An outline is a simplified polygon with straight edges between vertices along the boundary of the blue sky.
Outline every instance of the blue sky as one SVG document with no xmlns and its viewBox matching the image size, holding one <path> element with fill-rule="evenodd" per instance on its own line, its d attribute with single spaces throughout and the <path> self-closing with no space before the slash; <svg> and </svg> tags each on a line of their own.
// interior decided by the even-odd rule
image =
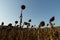
<svg viewBox="0 0 60 40">
<path fill-rule="evenodd" d="M 15 20 L 19 21 L 19 17 L 21 12 L 21 8 L 19 7 L 23 4 L 26 5 L 26 9 L 23 11 L 23 22 L 25 21 L 29 21 L 27 20 L 32 19 L 31 25 L 38 25 L 42 20 L 45 21 L 46 24 L 50 22 L 49 21 L 50 17 L 55 16 L 55 21 L 53 22 L 57 25 L 55 26 L 59 26 L 60 24 L 60 17 L 59 19 L 60 15 L 60 0 L 0 0 L 0 25 L 3 20 L 6 26 L 8 23 L 12 23 L 14 26 L 14 21 L 17 21 Z"/>
</svg>

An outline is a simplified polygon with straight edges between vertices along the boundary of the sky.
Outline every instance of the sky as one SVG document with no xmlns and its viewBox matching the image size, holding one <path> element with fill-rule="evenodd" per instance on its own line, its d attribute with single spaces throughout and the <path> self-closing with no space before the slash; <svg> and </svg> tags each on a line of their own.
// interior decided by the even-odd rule
<svg viewBox="0 0 60 40">
<path fill-rule="evenodd" d="M 41 21 L 45 21 L 45 27 L 48 22 L 49 24 L 49 19 L 53 16 L 55 16 L 55 21 L 52 23 L 55 23 L 56 26 L 60 26 L 60 17 L 59 19 L 60 15 L 60 0 L 0 0 L 0 25 L 2 21 L 3 21 L 5 25 L 9 25 L 7 24 L 12 23 L 14 25 L 16 20 L 19 21 L 20 20 L 19 17 L 21 13 L 21 5 L 25 5 L 26 7 L 24 11 L 23 9 L 23 23 L 24 21 L 28 22 L 29 19 L 32 19 L 31 24 L 32 25 L 37 25 L 38 26 Z"/>
</svg>

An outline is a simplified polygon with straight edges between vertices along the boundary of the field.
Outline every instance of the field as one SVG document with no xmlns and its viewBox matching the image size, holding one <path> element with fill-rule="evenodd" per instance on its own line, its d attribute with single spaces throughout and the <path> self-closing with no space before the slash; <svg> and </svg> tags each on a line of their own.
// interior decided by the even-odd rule
<svg viewBox="0 0 60 40">
<path fill-rule="evenodd" d="M 22 28 L 9 26 L 0 26 L 1 27 L 0 30 L 0 40 L 51 40 L 49 39 L 58 40 L 56 39 L 60 40 L 60 27 L 58 26 L 59 27 L 54 27 L 54 29 L 48 28 L 40 29 L 42 28 L 36 28 L 38 29 L 34 28 Z"/>
</svg>

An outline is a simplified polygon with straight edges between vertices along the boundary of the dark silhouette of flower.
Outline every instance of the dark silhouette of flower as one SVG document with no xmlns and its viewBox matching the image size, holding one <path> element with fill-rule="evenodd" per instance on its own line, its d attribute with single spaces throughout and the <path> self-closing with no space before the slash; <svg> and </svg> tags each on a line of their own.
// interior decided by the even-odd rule
<svg viewBox="0 0 60 40">
<path fill-rule="evenodd" d="M 18 22 L 19 21 L 15 21 L 15 27 L 16 25 Z"/>
<path fill-rule="evenodd" d="M 21 5 L 21 9 L 24 10 L 25 9 L 25 5 Z"/>
<path fill-rule="evenodd" d="M 46 25 L 45 24 L 44 20 L 43 22 L 42 20 L 39 25 L 39 27 Z"/>
<path fill-rule="evenodd" d="M 4 25 L 4 22 L 2 22 L 1 25 Z"/>
<path fill-rule="evenodd" d="M 53 15 L 52 19 L 51 17 L 49 21 L 51 22 L 55 20 L 55 17 Z"/>
<path fill-rule="evenodd" d="M 12 26 L 12 23 L 9 23 L 8 26 Z"/>
<path fill-rule="evenodd" d="M 31 22 L 31 19 L 29 19 L 28 22 Z"/>
</svg>

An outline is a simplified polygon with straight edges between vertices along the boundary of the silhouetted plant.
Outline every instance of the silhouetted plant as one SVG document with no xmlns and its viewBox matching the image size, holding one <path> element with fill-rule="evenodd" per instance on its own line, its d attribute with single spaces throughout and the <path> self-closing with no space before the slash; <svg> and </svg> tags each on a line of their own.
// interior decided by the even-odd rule
<svg viewBox="0 0 60 40">
<path fill-rule="evenodd" d="M 12 23 L 9 23 L 8 26 L 12 26 Z"/>
<path fill-rule="evenodd" d="M 30 27 L 33 28 L 33 25 Z"/>
<path fill-rule="evenodd" d="M 25 9 L 25 5 L 21 5 L 21 9 L 24 10 Z"/>
<path fill-rule="evenodd" d="M 2 22 L 1 25 L 4 25 L 4 22 Z"/>
<path fill-rule="evenodd" d="M 28 22 L 31 22 L 31 19 L 29 19 Z"/>
<path fill-rule="evenodd" d="M 49 21 L 51 22 L 55 20 L 55 17 L 53 15 L 52 19 L 51 17 Z"/>
<path fill-rule="evenodd" d="M 26 22 L 24 22 L 24 25 L 27 25 L 27 29 L 30 25 L 30 23 Z"/>
<path fill-rule="evenodd" d="M 16 25 L 18 22 L 19 21 L 15 21 L 15 27 Z"/>
<path fill-rule="evenodd" d="M 49 21 L 51 27 L 52 29 L 54 24 L 51 23 L 55 20 L 55 19 L 54 15 L 53 17 L 51 17 Z"/>
<path fill-rule="evenodd" d="M 49 24 L 46 25 L 49 26 Z"/>
<path fill-rule="evenodd" d="M 24 25 L 27 25 L 27 22 L 24 22 Z"/>
<path fill-rule="evenodd" d="M 50 18 L 49 22 L 51 27 L 50 31 L 52 38 L 53 38 L 53 31 L 55 31 L 54 27 L 52 22 L 56 19 L 55 18 L 54 16 Z M 53 39 L 52 39 L 52 40 L 53 40 Z"/>
<path fill-rule="evenodd" d="M 44 20 L 43 22 L 42 20 L 39 25 L 39 27 L 46 25 L 45 24 Z"/>
</svg>

